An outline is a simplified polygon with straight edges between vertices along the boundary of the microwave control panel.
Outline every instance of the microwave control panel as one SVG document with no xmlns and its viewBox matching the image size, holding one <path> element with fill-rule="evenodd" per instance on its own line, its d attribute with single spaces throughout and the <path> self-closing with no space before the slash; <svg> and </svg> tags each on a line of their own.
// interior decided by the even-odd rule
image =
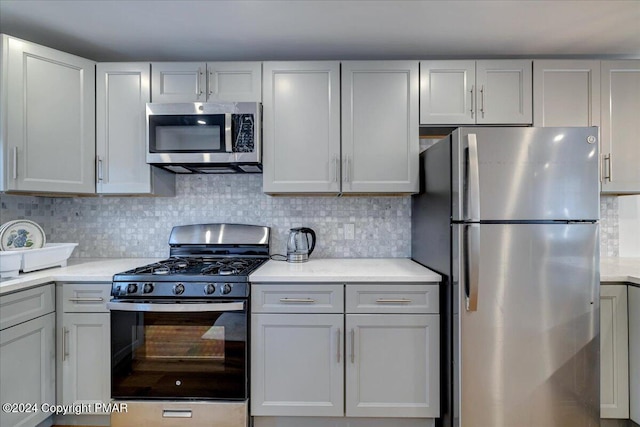
<svg viewBox="0 0 640 427">
<path fill-rule="evenodd" d="M 232 152 L 253 152 L 255 143 L 254 124 L 254 114 L 232 114 L 232 135 L 233 137 Z"/>
</svg>

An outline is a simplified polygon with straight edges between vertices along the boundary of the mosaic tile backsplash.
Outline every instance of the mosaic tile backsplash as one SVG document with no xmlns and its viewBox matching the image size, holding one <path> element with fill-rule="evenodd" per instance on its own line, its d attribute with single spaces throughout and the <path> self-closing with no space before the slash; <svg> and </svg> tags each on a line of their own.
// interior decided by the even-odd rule
<svg viewBox="0 0 640 427">
<path fill-rule="evenodd" d="M 61 198 L 9 195 L 0 195 L 1 223 L 14 219 L 25 218 L 38 222 L 44 229 L 49 242 L 79 242 L 73 257 L 166 257 L 168 253 L 168 239 L 171 228 L 175 225 L 222 222 L 266 225 L 272 228 L 272 253 L 286 253 L 286 239 L 290 228 L 302 226 L 311 227 L 317 232 L 318 240 L 313 256 L 320 258 L 343 257 L 409 257 L 411 234 L 411 197 L 273 197 L 262 194 L 262 175 L 177 175 L 176 197 L 107 197 Z M 617 197 L 603 196 L 601 200 L 601 256 L 618 256 L 618 234 Z M 344 224 L 354 224 L 355 239 L 345 239 Z"/>
<path fill-rule="evenodd" d="M 168 253 L 168 237 L 173 225 L 222 222 L 266 225 L 272 228 L 271 253 L 286 253 L 286 239 L 290 228 L 302 226 L 313 228 L 317 235 L 317 243 L 313 256 L 318 258 L 341 257 L 408 257 L 410 253 L 410 197 L 273 197 L 262 194 L 262 176 L 257 174 L 234 175 L 177 175 L 176 197 L 109 197 L 55 198 L 0 195 L 2 222 L 18 218 L 29 218 L 41 224 L 50 242 L 79 242 L 73 257 L 166 257 Z M 355 238 L 351 240 L 344 239 L 344 224 L 354 224 Z"/>
</svg>

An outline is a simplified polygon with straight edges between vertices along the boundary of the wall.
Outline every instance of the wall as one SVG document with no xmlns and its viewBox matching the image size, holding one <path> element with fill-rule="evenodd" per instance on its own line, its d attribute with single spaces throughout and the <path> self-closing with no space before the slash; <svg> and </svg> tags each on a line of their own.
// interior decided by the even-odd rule
<svg viewBox="0 0 640 427">
<path fill-rule="evenodd" d="M 38 222 L 44 229 L 49 242 L 79 242 L 73 257 L 164 257 L 168 255 L 168 238 L 172 225 L 219 222 L 259 224 L 272 227 L 272 253 L 285 253 L 288 229 L 299 226 L 309 226 L 317 232 L 318 242 L 314 255 L 320 258 L 337 257 L 410 257 L 411 221 L 410 197 L 274 197 L 262 194 L 262 175 L 178 175 L 177 180 L 177 196 L 168 198 L 140 197 L 106 197 L 60 198 L 7 195 L 0 195 L 1 223 L 14 219 L 25 218 Z M 603 196 L 601 200 L 601 256 L 618 256 L 618 238 L 617 197 Z M 355 240 L 344 240 L 344 224 L 355 224 Z"/>
</svg>

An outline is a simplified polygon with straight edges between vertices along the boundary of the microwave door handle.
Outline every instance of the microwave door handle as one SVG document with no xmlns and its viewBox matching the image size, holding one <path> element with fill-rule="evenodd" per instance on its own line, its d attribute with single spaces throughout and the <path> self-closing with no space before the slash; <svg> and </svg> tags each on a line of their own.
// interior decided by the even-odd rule
<svg viewBox="0 0 640 427">
<path fill-rule="evenodd" d="M 106 304 L 108 309 L 114 311 L 152 312 L 220 312 L 241 311 L 245 309 L 245 305 L 243 301 L 226 303 L 142 303 L 120 302 L 113 301 Z"/>
<path fill-rule="evenodd" d="M 230 113 L 225 113 L 225 150 L 228 154 L 232 152 L 232 114 Z"/>
</svg>

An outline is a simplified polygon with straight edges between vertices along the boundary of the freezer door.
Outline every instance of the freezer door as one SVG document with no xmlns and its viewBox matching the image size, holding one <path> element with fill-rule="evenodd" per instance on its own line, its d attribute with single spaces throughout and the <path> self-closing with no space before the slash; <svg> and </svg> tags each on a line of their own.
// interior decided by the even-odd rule
<svg viewBox="0 0 640 427">
<path fill-rule="evenodd" d="M 598 224 L 461 224 L 454 227 L 454 236 L 460 247 L 453 265 L 458 267 L 459 286 L 454 313 L 454 414 L 460 427 L 599 427 L 599 305 Z M 469 303 L 469 295 L 476 295 L 476 301 Z"/>
<path fill-rule="evenodd" d="M 453 219 L 467 221 L 492 220 L 595 220 L 599 218 L 598 127 L 574 128 L 459 128 L 454 134 L 454 167 L 452 179 L 453 186 L 458 185 L 452 192 L 460 198 L 459 203 L 454 203 Z"/>
</svg>

